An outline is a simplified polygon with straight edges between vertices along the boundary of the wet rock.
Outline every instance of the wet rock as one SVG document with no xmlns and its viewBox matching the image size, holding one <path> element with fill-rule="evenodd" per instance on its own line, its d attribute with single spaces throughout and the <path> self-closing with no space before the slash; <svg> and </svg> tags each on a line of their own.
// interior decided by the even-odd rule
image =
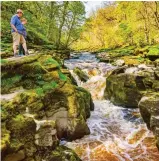
<svg viewBox="0 0 159 161">
<path fill-rule="evenodd" d="M 86 74 L 79 68 L 77 67 L 73 69 L 73 71 L 76 75 L 77 73 L 77 75 L 81 81 L 85 82 L 90 78 L 86 75 L 88 74 Z"/>
<path fill-rule="evenodd" d="M 52 155 L 53 156 L 49 157 L 48 161 L 64 161 L 62 160 L 71 161 L 81 161 L 81 159 L 76 155 L 78 154 L 76 154 L 70 149 L 64 146 L 61 146 L 57 147 L 53 152 L 52 150 Z"/>
<path fill-rule="evenodd" d="M 58 118 L 56 121 L 57 136 L 59 139 L 63 138 L 67 138 L 67 133 L 68 119 L 67 117 L 63 118 Z"/>
<path fill-rule="evenodd" d="M 114 104 L 129 107 L 138 107 L 138 103 L 140 100 L 143 94 L 148 90 L 157 91 L 158 89 L 158 80 L 156 80 L 155 73 L 156 69 L 142 65 L 141 67 L 141 65 L 138 67 L 132 67 L 128 68 L 124 67 L 118 68 L 113 71 L 112 72 L 107 78 L 106 82 L 105 97 L 106 98 L 111 100 Z"/>
<path fill-rule="evenodd" d="M 149 93 L 142 97 L 142 98 L 139 103 L 140 112 L 144 121 L 149 129 L 153 131 L 153 132 L 156 137 L 156 141 L 158 149 L 159 147 L 159 129 L 158 131 L 159 127 L 159 93 L 151 92 L 153 93 Z"/>
<path fill-rule="evenodd" d="M 57 137 L 57 132 L 55 128 L 53 127 L 55 127 L 55 123 L 47 122 L 49 123 L 46 123 L 41 126 L 40 127 L 37 132 L 35 136 L 35 142 L 38 146 L 43 147 L 56 147 L 58 144 L 59 143 Z"/>
<path fill-rule="evenodd" d="M 125 61 L 122 59 L 120 59 L 116 61 L 115 64 L 115 65 L 120 66 L 121 66 L 125 65 Z"/>
<path fill-rule="evenodd" d="M 22 150 L 21 150 L 16 153 L 11 154 L 7 155 L 5 159 L 3 160 L 6 161 L 23 161 L 21 160 L 25 159 L 25 152 Z"/>
<path fill-rule="evenodd" d="M 2 155 L 5 161 L 13 160 L 18 161 L 22 160 L 26 157 L 29 156 L 33 156 L 37 150 L 33 142 L 34 142 L 34 137 L 36 129 L 36 125 L 33 119 L 31 118 L 24 117 L 24 116 L 20 114 L 13 117 L 11 114 L 10 119 L 5 122 L 3 122 L 3 126 L 4 124 L 5 126 L 3 129 L 4 134 L 3 135 L 2 134 L 3 138 Z M 9 134 L 8 132 L 9 130 Z"/>
<path fill-rule="evenodd" d="M 2 122 L 3 126 L 2 145 L 2 152 L 4 159 L 10 160 L 11 157 L 15 158 L 15 161 L 21 160 L 28 161 L 39 161 L 43 159 L 49 161 L 50 156 L 57 157 L 51 153 L 59 144 L 59 139 L 63 138 L 71 140 L 82 137 L 90 132 L 85 120 L 90 116 L 90 111 L 94 109 L 94 105 L 90 93 L 84 89 L 73 85 L 73 80 L 69 71 L 62 68 L 62 64 L 59 60 L 61 58 L 54 54 L 43 54 L 31 55 L 27 57 L 17 58 L 18 59 L 12 58 L 8 59 L 2 66 L 3 70 L 2 75 L 2 90 L 4 94 L 9 93 L 17 88 L 23 88 L 24 90 L 18 93 L 13 97 L 6 95 L 12 99 L 2 100 Z M 68 160 L 78 160 L 74 153 L 70 150 L 70 154 L 65 155 L 62 151 L 65 149 L 61 149 L 60 154 Z"/>
<path fill-rule="evenodd" d="M 100 61 L 101 62 L 110 63 L 114 61 L 112 59 L 114 58 L 112 58 L 110 53 L 102 52 L 103 53 L 98 53 L 97 56 L 98 59 L 99 57 Z"/>
<path fill-rule="evenodd" d="M 68 126 L 66 127 L 68 127 L 67 136 L 68 140 L 73 140 L 81 138 L 85 135 L 91 134 L 90 133 L 90 131 L 86 123 L 84 118 L 83 117 L 83 116 L 78 117 L 80 118 L 70 118 L 68 122 Z"/>
<path fill-rule="evenodd" d="M 159 50 L 155 49 L 157 50 L 152 50 L 147 53 L 146 52 L 146 57 L 152 61 L 154 61 L 159 58 Z"/>
<path fill-rule="evenodd" d="M 119 105 L 120 105 L 128 107 L 137 107 L 138 103 L 142 96 L 141 92 L 139 91 L 137 86 L 136 85 L 136 77 L 132 75 L 124 74 L 126 73 L 120 73 L 122 74 L 115 75 L 111 75 L 107 77 L 105 93 L 105 98 L 110 99 L 114 104 Z M 142 86 L 141 84 L 140 86 Z"/>
</svg>

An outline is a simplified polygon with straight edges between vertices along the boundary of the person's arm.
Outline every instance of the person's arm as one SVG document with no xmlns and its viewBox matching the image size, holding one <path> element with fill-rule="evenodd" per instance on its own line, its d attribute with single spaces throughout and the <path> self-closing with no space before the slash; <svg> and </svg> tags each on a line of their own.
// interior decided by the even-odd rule
<svg viewBox="0 0 159 161">
<path fill-rule="evenodd" d="M 19 32 L 18 31 L 15 26 L 16 22 L 16 17 L 12 17 L 11 22 L 11 26 L 12 28 L 15 32 Z"/>
<path fill-rule="evenodd" d="M 11 23 L 12 30 L 13 28 L 15 32 L 19 32 L 18 31 L 14 25 L 12 24 Z"/>
</svg>

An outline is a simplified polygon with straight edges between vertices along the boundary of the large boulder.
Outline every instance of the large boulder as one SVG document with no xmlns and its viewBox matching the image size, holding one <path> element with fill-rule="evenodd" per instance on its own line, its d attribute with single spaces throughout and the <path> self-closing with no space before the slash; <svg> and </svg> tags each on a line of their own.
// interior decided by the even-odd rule
<svg viewBox="0 0 159 161">
<path fill-rule="evenodd" d="M 140 112 L 142 117 L 148 128 L 148 129 L 152 130 L 154 134 L 156 137 L 156 142 L 158 149 L 159 147 L 159 93 L 155 92 L 151 93 L 148 93 L 142 97 L 142 98 L 139 103 Z"/>
<path fill-rule="evenodd" d="M 138 104 L 142 96 L 145 92 L 149 90 L 156 91 L 158 90 L 158 81 L 155 75 L 155 73 L 157 69 L 153 67 L 148 67 L 144 65 L 140 65 L 136 67 L 126 67 L 126 66 L 115 69 L 107 78 L 106 80 L 105 97 L 106 99 L 110 99 L 114 104 L 129 107 L 138 107 Z"/>
<path fill-rule="evenodd" d="M 2 146 L 1 148 L 2 156 L 5 161 L 9 161 L 11 160 L 16 161 L 20 161 L 28 157 L 35 155 L 35 154 L 37 150 L 36 146 L 34 144 L 34 137 L 36 129 L 36 124 L 33 118 L 28 118 L 20 114 L 17 115 L 13 117 L 11 115 L 9 119 L 4 122 L 2 122 L 2 129 L 3 133 L 2 138 Z"/>
<path fill-rule="evenodd" d="M 154 61 L 159 58 L 159 47 L 154 48 L 156 47 L 152 48 L 150 48 L 148 53 L 146 53 L 146 57 L 152 61 Z"/>
<path fill-rule="evenodd" d="M 94 107 L 91 95 L 87 90 L 76 86 L 69 71 L 63 68 L 58 58 L 54 55 L 36 54 L 38 55 L 31 55 L 27 57 L 17 58 L 10 58 L 2 63 L 2 94 L 3 92 L 2 98 L 6 98 L 2 102 L 2 129 L 3 133 L 2 138 L 2 145 L 1 149 L 4 160 L 7 161 L 11 160 L 18 161 L 22 160 L 29 161 L 33 160 L 39 161 L 43 159 L 47 161 L 56 159 L 60 161 L 64 159 L 71 160 L 80 160 L 71 150 L 63 148 L 56 150 L 53 155 L 53 151 L 59 147 L 59 140 L 63 138 L 70 140 L 80 138 L 90 133 L 90 131 L 86 123 L 86 119 L 90 116 L 90 111 L 94 109 Z M 59 157 L 56 156 L 56 151 L 59 151 Z"/>
</svg>

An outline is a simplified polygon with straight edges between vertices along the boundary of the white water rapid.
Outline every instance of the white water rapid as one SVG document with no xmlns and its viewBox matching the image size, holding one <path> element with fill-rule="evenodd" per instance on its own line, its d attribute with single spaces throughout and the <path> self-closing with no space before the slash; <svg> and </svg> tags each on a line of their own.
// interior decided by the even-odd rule
<svg viewBox="0 0 159 161">
<path fill-rule="evenodd" d="M 81 53 L 83 54 L 76 55 L 70 59 L 65 61 L 65 65 L 70 71 L 77 82 L 78 86 L 80 86 L 87 89 L 91 92 L 93 100 L 94 100 L 95 108 L 87 122 L 91 132 L 90 135 L 84 136 L 83 138 L 76 140 L 72 142 L 67 142 L 66 146 L 75 150 L 75 151 L 83 161 L 158 161 L 159 153 L 155 145 L 154 137 L 152 133 L 148 130 L 139 113 L 139 109 L 128 109 L 121 107 L 116 106 L 111 103 L 107 100 L 104 100 L 103 97 L 106 81 L 106 76 L 114 67 L 109 64 L 99 62 L 95 57 L 95 55 L 88 53 Z M 86 82 L 81 82 L 76 74 L 73 73 L 73 67 L 79 67 L 89 76 L 89 80 Z"/>
</svg>

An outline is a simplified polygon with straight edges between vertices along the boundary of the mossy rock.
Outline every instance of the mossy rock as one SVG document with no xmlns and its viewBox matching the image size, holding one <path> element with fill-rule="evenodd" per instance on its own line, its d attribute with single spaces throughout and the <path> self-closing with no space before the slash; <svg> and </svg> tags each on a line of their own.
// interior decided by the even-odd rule
<svg viewBox="0 0 159 161">
<path fill-rule="evenodd" d="M 18 139 L 23 143 L 24 143 L 28 141 L 34 140 L 34 135 L 36 131 L 36 124 L 33 119 L 33 118 L 24 117 L 24 116 L 20 114 L 18 115 L 17 115 L 10 120 L 8 120 L 6 126 L 11 132 L 11 137 L 13 137 Z"/>
<path fill-rule="evenodd" d="M 13 76 L 8 78 L 2 77 L 1 80 L 1 86 L 2 90 L 1 88 L 2 91 L 0 92 L 5 93 L 9 93 L 9 90 L 18 86 L 16 85 L 19 84 L 22 78 L 22 75 L 18 74 L 17 74 Z"/>
<path fill-rule="evenodd" d="M 81 81 L 85 82 L 90 78 L 87 76 L 88 75 L 84 73 L 80 68 L 76 67 L 73 69 L 73 72 L 78 76 Z"/>
<path fill-rule="evenodd" d="M 145 94 L 140 101 L 139 104 L 140 111 L 141 115 L 149 130 L 151 130 L 155 136 L 157 148 L 159 149 L 159 129 L 158 131 L 159 127 L 159 93 L 157 92 L 150 92 L 146 94 Z"/>
<path fill-rule="evenodd" d="M 24 159 L 25 159 L 25 154 L 24 150 L 20 150 L 17 152 L 8 154 L 5 158 L 4 161 L 12 161 L 10 160 L 15 161 L 20 161 Z"/>
<path fill-rule="evenodd" d="M 43 74 L 47 73 L 47 71 L 39 62 L 35 62 L 33 63 L 25 64 L 20 67 L 20 71 L 19 72 L 24 75 L 25 73 L 27 76 L 27 77 L 31 76 L 32 77 L 36 74 Z"/>
<path fill-rule="evenodd" d="M 143 84 L 141 79 L 140 81 L 140 86 L 139 86 L 136 85 L 136 81 L 139 81 L 135 79 L 137 78 L 133 75 L 128 75 L 124 73 L 120 73 L 122 74 L 114 75 L 112 74 L 107 77 L 105 93 L 105 97 L 106 99 L 110 99 L 114 104 L 119 105 L 125 106 L 128 107 L 138 107 L 138 103 L 140 100 L 142 96 L 142 93 L 139 88 L 143 88 L 141 87 Z M 138 85 L 139 85 L 139 83 L 137 83 Z"/>
<path fill-rule="evenodd" d="M 5 123 L 2 123 L 1 126 L 1 135 L 2 133 L 1 138 L 1 154 L 3 158 L 3 154 L 4 156 L 6 152 L 10 145 L 10 131 L 6 129 L 6 127 Z"/>
<path fill-rule="evenodd" d="M 51 157 L 47 160 L 50 161 L 62 161 L 66 160 L 73 161 L 81 161 L 81 160 L 77 155 L 75 152 L 72 152 L 74 151 L 64 146 L 59 146 L 54 150 L 53 149 L 52 154 Z"/>
<path fill-rule="evenodd" d="M 149 52 L 146 54 L 146 58 L 147 57 L 152 61 L 154 61 L 159 58 L 159 47 L 153 47 L 149 48 Z"/>
<path fill-rule="evenodd" d="M 1 65 L 2 72 L 3 71 L 7 71 L 12 70 L 21 66 L 21 65 L 31 63 L 37 60 L 41 55 L 39 54 L 35 55 L 30 55 L 26 57 L 22 57 L 21 59 L 21 56 L 18 60 L 18 58 L 16 59 L 10 59 L 5 63 Z"/>
<path fill-rule="evenodd" d="M 45 56 L 41 56 L 38 60 L 44 68 L 48 71 L 56 70 L 60 68 L 60 67 L 59 63 L 55 60 L 53 59 L 51 55 L 43 55 Z"/>
<path fill-rule="evenodd" d="M 78 118 L 71 118 L 68 120 L 68 124 L 67 129 L 68 127 L 67 134 L 67 139 L 69 140 L 73 140 L 81 138 L 85 135 L 89 135 L 90 134 L 90 130 L 88 126 L 85 121 L 85 120 L 81 114 Z"/>
</svg>

